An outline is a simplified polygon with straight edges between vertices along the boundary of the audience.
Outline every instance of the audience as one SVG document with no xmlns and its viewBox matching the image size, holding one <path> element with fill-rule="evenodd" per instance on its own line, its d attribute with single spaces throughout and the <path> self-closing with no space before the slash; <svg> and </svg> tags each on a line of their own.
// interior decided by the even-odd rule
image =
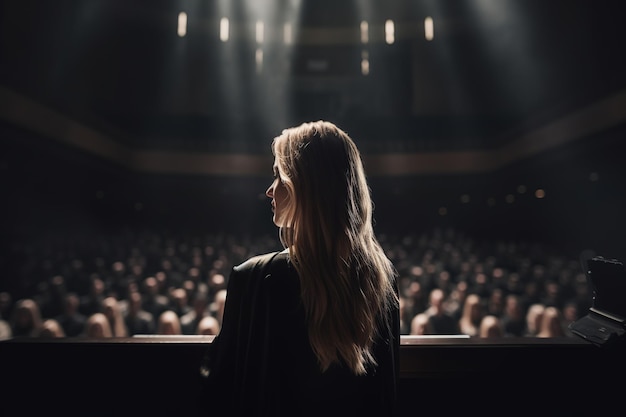
<svg viewBox="0 0 626 417">
<path fill-rule="evenodd" d="M 89 317 L 96 313 L 101 311 L 104 298 L 105 300 L 106 287 L 105 283 L 97 273 L 93 273 L 89 279 L 88 290 L 87 294 L 82 294 L 80 301 L 80 305 L 79 310 L 84 316 Z"/>
<path fill-rule="evenodd" d="M 113 338 L 113 333 L 109 321 L 106 315 L 102 313 L 95 313 L 87 318 L 85 329 L 84 336 L 91 339 L 96 339 Z"/>
<path fill-rule="evenodd" d="M 439 335 L 455 335 L 460 333 L 458 322 L 444 309 L 445 293 L 441 288 L 434 288 L 430 294 L 429 300 L 430 300 L 428 309 L 423 312 L 428 316 L 427 326 L 428 334 Z"/>
<path fill-rule="evenodd" d="M 41 329 L 38 336 L 41 338 L 58 338 L 67 337 L 62 327 L 59 322 L 55 319 L 47 319 L 43 321 Z"/>
<path fill-rule="evenodd" d="M 218 321 L 215 317 L 206 315 L 198 323 L 196 330 L 196 334 L 201 335 L 217 335 L 221 327 Z"/>
<path fill-rule="evenodd" d="M 505 333 L 501 318 L 488 314 L 482 318 L 479 328 L 479 337 L 484 338 L 499 338 L 505 336 Z"/>
<path fill-rule="evenodd" d="M 225 303 L 226 297 L 226 293 L 227 293 L 226 289 L 221 289 L 216 292 L 213 301 L 210 305 L 210 309 L 211 313 L 215 316 L 221 326 Z"/>
<path fill-rule="evenodd" d="M 562 314 L 559 309 L 555 306 L 550 305 L 545 308 L 537 335 L 540 338 L 546 338 L 565 337 L 566 335 L 562 318 Z"/>
<path fill-rule="evenodd" d="M 156 333 L 156 321 L 152 314 L 143 309 L 142 298 L 142 294 L 138 291 L 133 291 L 129 293 L 129 299 L 124 312 L 124 320 L 130 336 L 139 335 L 147 335 Z"/>
<path fill-rule="evenodd" d="M 113 337 L 128 337 L 128 331 L 123 315 L 121 307 L 118 301 L 115 296 L 109 296 L 103 300 L 102 311 L 109 321 L 110 327 L 112 331 Z"/>
<path fill-rule="evenodd" d="M 171 310 L 167 310 L 162 313 L 159 317 L 157 323 L 157 335 L 183 335 L 180 320 L 178 315 L 175 311 Z"/>
<path fill-rule="evenodd" d="M 2 319 L 0 319 L 0 341 L 3 340 L 7 340 L 12 338 L 12 332 L 10 323 L 6 320 Z"/>
<path fill-rule="evenodd" d="M 256 254 L 281 248 L 277 236 L 241 236 L 222 234 L 201 236 L 160 234 L 156 232 L 128 232 L 119 237 L 88 236 L 101 241 L 85 247 L 86 236 L 60 236 L 59 252 L 51 258 L 49 246 L 32 243 L 23 250 L 40 263 L 39 274 L 27 277 L 32 292 L 0 291 L 0 338 L 49 336 L 54 337 L 122 337 L 143 334 L 216 334 L 221 324 L 228 277 L 231 267 Z M 568 337 L 567 325 L 585 313 L 592 301 L 584 274 L 575 260 L 569 260 L 547 245 L 500 242 L 478 242 L 453 229 L 436 229 L 418 236 L 379 235 L 379 240 L 398 270 L 401 305 L 401 334 L 438 335 L 464 334 L 476 337 L 492 337 L 496 333 L 503 337 Z"/>
<path fill-rule="evenodd" d="M 410 335 L 429 335 L 433 333 L 429 328 L 429 316 L 425 313 L 419 313 L 415 315 L 411 321 L 410 331 Z"/>
<path fill-rule="evenodd" d="M 485 314 L 483 306 L 480 297 L 476 294 L 469 294 L 466 298 L 464 303 L 462 315 L 459 321 L 459 329 L 461 333 L 471 336 L 479 336 L 479 333 L 481 322 Z"/>
<path fill-rule="evenodd" d="M 11 310 L 13 306 L 13 296 L 7 291 L 2 291 L 0 294 L 0 319 L 4 320 L 8 322 L 11 316 Z"/>
<path fill-rule="evenodd" d="M 64 308 L 63 312 L 55 318 L 62 327 L 65 335 L 68 337 L 75 337 L 81 335 L 84 331 L 87 318 L 79 310 L 80 304 L 80 300 L 78 295 L 74 293 L 68 293 L 65 297 Z"/>
<path fill-rule="evenodd" d="M 525 320 L 526 324 L 526 330 L 524 336 L 531 337 L 537 337 L 537 335 L 541 326 L 542 319 L 545 308 L 544 304 L 538 303 L 534 303 L 528 307 Z"/>
<path fill-rule="evenodd" d="M 41 330 L 43 322 L 40 311 L 40 307 L 34 299 L 27 298 L 18 300 L 12 314 L 11 323 L 11 332 L 14 337 L 37 337 Z"/>
<path fill-rule="evenodd" d="M 143 308 L 153 316 L 157 321 L 163 312 L 169 310 L 170 306 L 170 302 L 169 297 L 162 293 L 162 286 L 158 283 L 165 281 L 165 275 L 161 274 L 155 274 L 157 275 L 147 277 L 143 282 L 144 291 Z M 163 277 L 161 281 L 157 280 L 157 276 Z"/>
<path fill-rule="evenodd" d="M 504 310 L 500 316 L 502 321 L 503 329 L 506 336 L 521 337 L 526 333 L 527 327 L 526 320 L 518 294 L 510 294 L 505 297 L 504 306 Z"/>
<path fill-rule="evenodd" d="M 183 334 L 193 335 L 198 333 L 200 322 L 206 317 L 211 317 L 219 327 L 219 322 L 213 317 L 209 315 L 209 309 L 208 297 L 203 290 L 193 296 L 192 309 L 180 316 L 181 325 Z"/>
</svg>

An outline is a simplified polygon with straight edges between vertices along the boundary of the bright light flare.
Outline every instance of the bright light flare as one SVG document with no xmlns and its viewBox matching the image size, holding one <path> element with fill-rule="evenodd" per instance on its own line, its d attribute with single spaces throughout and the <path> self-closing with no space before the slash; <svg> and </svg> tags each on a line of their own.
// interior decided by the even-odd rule
<svg viewBox="0 0 626 417">
<path fill-rule="evenodd" d="M 257 21 L 256 24 L 256 41 L 258 44 L 262 44 L 264 40 L 264 25 L 263 21 Z"/>
<path fill-rule="evenodd" d="M 362 21 L 360 24 L 360 31 L 361 43 L 366 45 L 369 41 L 369 25 L 367 21 Z"/>
<path fill-rule="evenodd" d="M 424 27 L 425 39 L 428 41 L 432 41 L 434 38 L 434 23 L 433 18 L 429 16 L 425 18 L 424 23 Z"/>
<path fill-rule="evenodd" d="M 255 53 L 255 57 L 256 69 L 257 73 L 261 73 L 263 69 L 263 51 L 261 48 L 257 48 Z"/>
<path fill-rule="evenodd" d="M 178 16 L 178 25 L 177 32 L 179 37 L 183 37 L 186 35 L 187 31 L 187 14 L 184 12 L 180 12 Z"/>
<path fill-rule="evenodd" d="M 369 55 L 368 51 L 362 51 L 361 67 L 361 71 L 362 75 L 368 75 L 370 71 L 370 68 Z"/>
<path fill-rule="evenodd" d="M 229 39 L 229 19 L 225 17 L 223 17 L 220 21 L 220 40 L 223 42 L 227 42 Z"/>
<path fill-rule="evenodd" d="M 386 20 L 385 23 L 385 40 L 387 44 L 393 44 L 395 41 L 395 25 L 393 21 L 394 20 Z"/>
<path fill-rule="evenodd" d="M 287 46 L 293 43 L 293 31 L 291 23 L 285 23 L 283 29 L 283 36 L 284 42 Z"/>
</svg>

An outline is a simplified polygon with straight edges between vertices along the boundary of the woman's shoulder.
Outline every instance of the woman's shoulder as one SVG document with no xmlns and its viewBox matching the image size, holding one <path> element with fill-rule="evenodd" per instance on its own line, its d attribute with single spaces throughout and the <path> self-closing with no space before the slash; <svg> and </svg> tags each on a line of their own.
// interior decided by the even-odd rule
<svg viewBox="0 0 626 417">
<path fill-rule="evenodd" d="M 242 272 L 252 270 L 263 266 L 270 263 L 273 259 L 280 260 L 282 259 L 287 260 L 288 258 L 288 253 L 285 251 L 274 251 L 254 256 L 241 263 L 233 268 L 236 272 Z"/>
</svg>

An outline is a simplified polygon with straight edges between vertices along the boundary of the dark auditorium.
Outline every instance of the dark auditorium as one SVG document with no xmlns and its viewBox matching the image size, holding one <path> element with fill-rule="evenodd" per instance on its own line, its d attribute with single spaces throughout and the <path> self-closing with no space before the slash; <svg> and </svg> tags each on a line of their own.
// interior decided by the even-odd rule
<svg viewBox="0 0 626 417">
<path fill-rule="evenodd" d="M 0 414 L 4 416 L 275 416 L 516 416 L 608 416 L 626 413 L 622 399 L 626 374 L 626 163 L 621 160 L 626 136 L 626 31 L 619 1 L 576 0 L 73 0 L 67 1 L 3 0 L 0 4 L 0 172 L 2 198 L 0 269 Z"/>
</svg>

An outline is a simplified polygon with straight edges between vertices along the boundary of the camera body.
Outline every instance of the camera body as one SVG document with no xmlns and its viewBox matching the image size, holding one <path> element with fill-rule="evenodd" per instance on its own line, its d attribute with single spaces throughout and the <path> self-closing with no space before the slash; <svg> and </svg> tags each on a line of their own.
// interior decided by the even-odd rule
<svg viewBox="0 0 626 417">
<path fill-rule="evenodd" d="M 616 259 L 608 259 L 601 256 L 593 256 L 584 266 L 592 294 L 592 304 L 587 315 L 569 325 L 569 329 L 576 335 L 596 345 L 601 346 L 623 343 L 626 336 L 626 270 L 622 262 Z"/>
</svg>

